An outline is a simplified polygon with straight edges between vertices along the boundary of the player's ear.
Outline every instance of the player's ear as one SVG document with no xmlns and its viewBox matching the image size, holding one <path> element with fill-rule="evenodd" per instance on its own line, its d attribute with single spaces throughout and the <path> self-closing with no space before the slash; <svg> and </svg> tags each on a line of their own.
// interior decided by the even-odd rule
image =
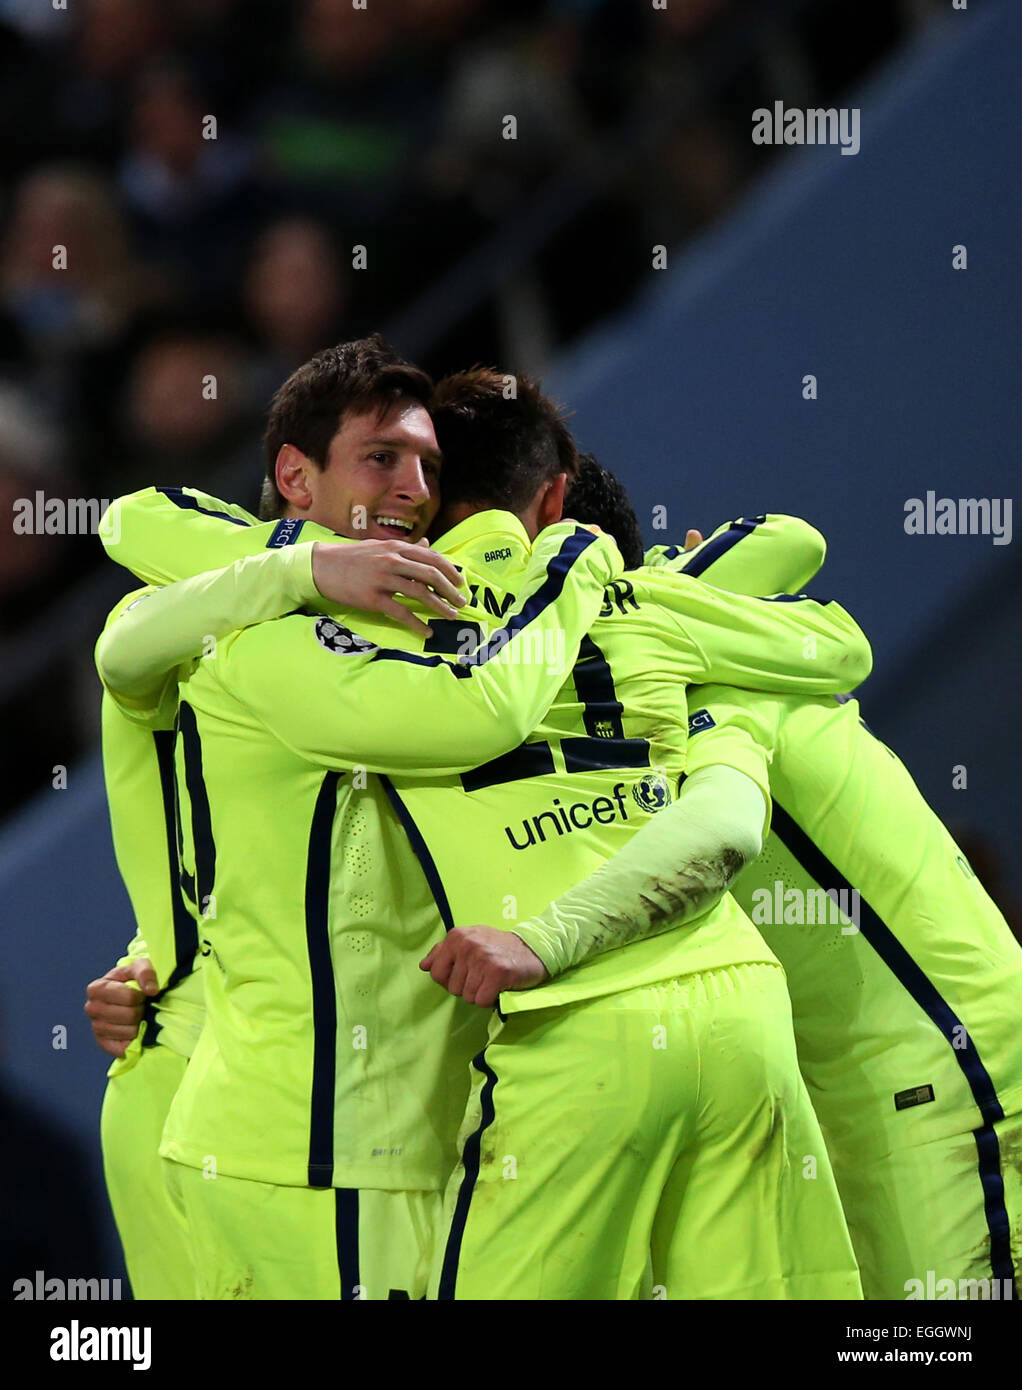
<svg viewBox="0 0 1022 1390">
<path fill-rule="evenodd" d="M 312 504 L 314 499 L 309 484 L 309 472 L 315 466 L 309 458 L 296 447 L 290 444 L 283 444 L 278 453 L 275 466 L 276 481 L 278 489 L 285 502 L 300 510 L 307 510 Z"/>
<path fill-rule="evenodd" d="M 537 516 L 538 525 L 541 530 L 560 521 L 563 515 L 564 500 L 568 481 L 568 473 L 561 473 L 546 485 L 541 496 Z"/>
</svg>

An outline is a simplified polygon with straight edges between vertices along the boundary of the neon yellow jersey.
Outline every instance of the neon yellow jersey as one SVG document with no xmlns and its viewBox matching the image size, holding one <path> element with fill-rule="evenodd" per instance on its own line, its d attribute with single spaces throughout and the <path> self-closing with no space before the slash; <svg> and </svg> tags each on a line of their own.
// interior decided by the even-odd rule
<svg viewBox="0 0 1022 1390">
<path fill-rule="evenodd" d="M 363 617 L 357 631 L 336 619 L 290 616 L 230 635 L 180 686 L 178 773 L 185 891 L 196 912 L 206 979 L 207 1023 L 168 1118 L 162 1153 L 180 1162 L 250 1179 L 296 1185 L 429 1189 L 441 1186 L 451 1166 L 468 1084 L 468 1062 L 485 1040 L 486 1015 L 439 989 L 417 966 L 442 929 L 428 882 L 419 868 L 388 778 L 372 775 L 383 766 L 451 773 L 504 752 L 533 728 L 561 684 L 560 672 L 517 657 L 536 633 L 541 651 L 552 633 L 564 632 L 570 648 L 590 626 L 620 561 L 613 544 L 568 525 L 545 532 L 533 550 L 518 608 L 510 608 L 477 662 L 461 665 L 410 650 L 417 639 L 397 623 Z M 482 561 L 478 616 L 485 615 L 486 561 Z"/>
<path fill-rule="evenodd" d="M 739 876 L 734 892 L 788 972 L 801 1063 L 830 1142 L 854 1151 L 881 1150 L 980 1128 L 1022 1105 L 1022 949 L 947 830 L 926 803 L 901 761 L 863 725 L 857 701 L 774 696 L 708 686 L 689 693 L 693 708 L 689 769 L 719 761 L 768 774 L 774 804 L 773 827 L 762 856 Z"/>
<path fill-rule="evenodd" d="M 854 622 L 838 606 L 805 601 L 778 604 L 726 594 L 687 576 L 643 568 L 610 583 L 599 619 L 583 642 L 579 660 L 546 719 L 530 739 L 509 754 L 446 782 L 394 778 L 394 785 L 423 856 L 446 926 L 514 924 L 533 915 L 616 853 L 644 822 L 672 800 L 686 764 L 687 707 L 682 709 L 684 686 L 710 668 L 746 684 L 788 689 L 856 684 L 869 672 L 869 648 Z M 503 1012 L 533 1009 L 593 997 L 724 965 L 774 959 L 735 902 L 726 897 L 714 910 L 695 923 L 590 959 L 536 989 L 502 995 Z M 459 527 L 439 544 L 454 557 Z M 768 797 L 766 776 L 753 774 Z"/>
<path fill-rule="evenodd" d="M 688 551 L 677 545 L 655 546 L 646 553 L 645 564 L 700 578 L 728 591 L 751 596 L 780 593 L 794 593 L 802 589 L 822 566 L 826 553 L 826 541 L 818 530 L 799 518 L 778 514 L 766 514 L 734 520 L 719 527 L 704 542 Z"/>
<path fill-rule="evenodd" d="M 174 813 L 174 720 L 154 714 L 145 724 L 128 718 L 108 693 L 104 692 L 101 712 L 104 774 L 115 856 L 136 920 L 136 933 L 119 965 L 144 955 L 152 961 L 162 992 L 147 1001 L 141 1032 L 124 1057 L 114 1060 L 108 1074 L 115 1076 L 135 1065 L 142 1047 L 159 1043 L 184 1056 L 190 1056 L 203 1021 L 202 980 L 196 968 L 197 939 L 194 922 L 183 901 L 178 881 Z M 147 590 L 126 595 L 110 613 L 108 625 Z"/>
<path fill-rule="evenodd" d="M 153 961 L 163 992 L 147 1007 L 144 1028 L 124 1059 L 113 1062 L 111 1076 L 135 1063 L 140 1045 L 158 1041 L 189 1057 L 204 1019 L 201 975 L 184 971 L 185 936 L 195 937 L 194 922 L 188 926 L 175 868 L 171 875 L 165 828 L 173 797 L 173 725 L 176 712 L 176 679 L 166 681 L 166 698 L 154 709 L 134 709 L 130 700 L 104 693 L 102 712 L 105 778 L 117 861 L 140 928 L 122 961 L 148 955 Z M 292 520 L 263 523 L 243 508 L 193 488 L 150 488 L 116 499 L 102 519 L 99 535 L 110 558 L 132 570 L 148 584 L 162 584 L 243 558 L 317 539 L 338 542 L 345 539 L 315 524 Z M 147 589 L 128 594 L 110 613 L 106 627 L 132 603 L 151 591 Z M 277 608 L 276 613 L 286 612 L 293 602 Z"/>
<path fill-rule="evenodd" d="M 114 500 L 102 519 L 97 532 L 108 557 L 137 575 L 144 583 L 162 585 L 226 565 L 237 559 L 311 540 L 345 543 L 346 539 L 315 523 L 293 518 L 261 522 L 245 509 L 189 487 L 150 487 Z"/>
<path fill-rule="evenodd" d="M 174 729 L 177 712 L 177 683 L 188 669 L 176 669 L 163 673 L 154 688 L 137 697 L 113 686 L 104 690 L 102 713 L 105 781 L 116 856 L 139 928 L 121 963 L 143 956 L 150 958 L 160 983 L 160 994 L 148 1001 L 140 1034 L 123 1059 L 113 1062 L 111 1076 L 135 1063 L 141 1046 L 160 1042 L 183 1056 L 190 1057 L 203 1022 L 202 978 L 194 968 L 197 932 L 180 893 L 174 823 Z M 265 550 L 245 558 L 239 580 L 245 587 L 246 617 L 252 621 L 272 618 L 319 598 L 311 578 L 311 545 L 292 545 L 284 551 Z M 109 663 L 100 658 L 108 639 L 130 620 L 130 614 L 157 591 L 149 586 L 127 595 L 112 609 L 97 647 L 97 669 L 104 682 L 110 681 Z M 222 597 L 212 606 L 222 611 L 226 603 Z"/>
</svg>

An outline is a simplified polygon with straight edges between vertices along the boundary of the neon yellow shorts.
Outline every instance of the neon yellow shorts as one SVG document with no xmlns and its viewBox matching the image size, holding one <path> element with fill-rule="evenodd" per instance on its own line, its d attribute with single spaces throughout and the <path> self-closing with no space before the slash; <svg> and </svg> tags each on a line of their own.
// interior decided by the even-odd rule
<svg viewBox="0 0 1022 1390">
<path fill-rule="evenodd" d="M 205 1172 L 164 1158 L 164 1177 L 169 1192 L 187 1224 L 199 1298 L 214 1300 L 377 1300 L 425 1298 L 441 1205 L 442 1193 L 281 1186 Z"/>
<path fill-rule="evenodd" d="M 494 1017 L 487 1046 L 473 1064 L 474 1084 L 460 1138 L 462 1159 L 447 1188 L 441 1242 L 430 1288 L 439 1299 L 619 1300 L 624 1299 L 859 1299 L 862 1290 L 823 1139 L 799 1073 L 784 975 L 777 965 L 749 963 L 695 975 L 586 1002 Z"/>
<path fill-rule="evenodd" d="M 163 1045 L 142 1049 L 137 1064 L 108 1080 L 101 1114 L 101 1140 L 106 1184 L 134 1296 L 138 1300 L 185 1300 L 197 1297 L 182 1214 L 169 1200 L 163 1178 L 162 1161 L 158 1153 L 167 1112 L 186 1069 L 188 1060 Z"/>
</svg>

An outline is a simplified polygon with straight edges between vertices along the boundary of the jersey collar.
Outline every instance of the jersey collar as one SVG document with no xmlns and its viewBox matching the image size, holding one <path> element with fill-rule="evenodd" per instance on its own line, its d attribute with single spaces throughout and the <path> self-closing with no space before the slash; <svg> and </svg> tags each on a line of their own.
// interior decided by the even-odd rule
<svg viewBox="0 0 1022 1390">
<path fill-rule="evenodd" d="M 488 551 L 510 548 L 512 552 L 509 561 L 526 564 L 533 545 L 524 525 L 517 516 L 505 510 L 491 509 L 472 514 L 447 531 L 434 543 L 433 548 L 455 560 L 459 554 L 469 550 L 475 555 L 482 547 Z"/>
</svg>

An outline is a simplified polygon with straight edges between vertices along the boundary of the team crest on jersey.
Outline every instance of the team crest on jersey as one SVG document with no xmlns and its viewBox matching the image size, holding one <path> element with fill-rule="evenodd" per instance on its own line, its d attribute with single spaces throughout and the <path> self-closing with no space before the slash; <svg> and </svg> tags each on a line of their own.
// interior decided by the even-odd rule
<svg viewBox="0 0 1022 1390">
<path fill-rule="evenodd" d="M 363 654 L 377 649 L 376 644 L 360 636 L 333 620 L 321 617 L 316 623 L 315 630 L 316 639 L 328 650 L 340 654 Z"/>
<path fill-rule="evenodd" d="M 668 779 L 663 772 L 655 772 L 644 775 L 632 788 L 633 798 L 641 809 L 650 814 L 660 811 L 670 803 L 671 797 Z"/>
<path fill-rule="evenodd" d="M 596 721 L 594 725 L 594 736 L 602 738 L 610 738 L 614 737 L 615 727 L 613 723 L 608 721 Z"/>
</svg>

